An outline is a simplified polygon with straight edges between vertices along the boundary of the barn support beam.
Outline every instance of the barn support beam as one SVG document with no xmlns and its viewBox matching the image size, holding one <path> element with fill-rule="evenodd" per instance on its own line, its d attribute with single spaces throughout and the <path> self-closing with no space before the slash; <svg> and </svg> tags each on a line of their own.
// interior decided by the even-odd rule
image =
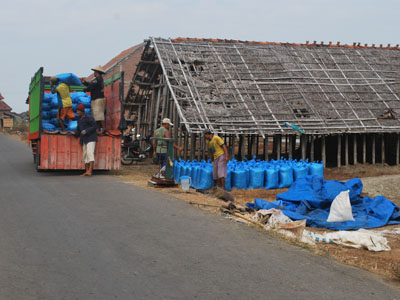
<svg viewBox="0 0 400 300">
<path fill-rule="evenodd" d="M 340 168 L 341 166 L 341 143 L 342 141 L 341 136 L 339 133 L 337 136 L 337 167 Z"/>
<path fill-rule="evenodd" d="M 363 134 L 362 137 L 362 144 L 363 142 L 362 149 L 362 163 L 365 164 L 366 164 L 366 150 L 367 152 L 366 134 Z"/>
<path fill-rule="evenodd" d="M 349 163 L 349 135 L 347 134 L 344 135 L 345 141 L 345 166 L 347 167 Z"/>
<path fill-rule="evenodd" d="M 323 163 L 324 169 L 326 166 L 326 138 L 324 134 L 321 139 L 321 156 Z"/>
<path fill-rule="evenodd" d="M 400 152 L 399 154 L 400 148 L 400 140 L 399 135 L 397 132 L 395 135 L 396 142 L 395 140 L 396 145 L 396 149 L 395 154 L 396 152 L 395 163 L 397 165 L 399 165 L 399 158 Z"/>
<path fill-rule="evenodd" d="M 357 139 L 358 135 L 357 134 L 353 134 L 353 165 L 357 165 Z"/>
<path fill-rule="evenodd" d="M 376 135 L 374 134 L 372 134 L 372 148 L 371 146 L 372 150 L 372 164 L 375 165 L 376 161 Z"/>
</svg>

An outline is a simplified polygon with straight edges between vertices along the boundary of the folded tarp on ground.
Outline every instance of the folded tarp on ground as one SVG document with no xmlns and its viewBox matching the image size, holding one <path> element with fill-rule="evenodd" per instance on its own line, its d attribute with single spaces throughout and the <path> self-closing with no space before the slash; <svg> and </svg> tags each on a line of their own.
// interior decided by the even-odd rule
<svg viewBox="0 0 400 300">
<path fill-rule="evenodd" d="M 255 199 L 254 203 L 248 203 L 247 206 L 256 209 L 269 209 L 273 208 L 280 209 L 289 217 L 293 220 L 307 219 L 307 226 L 313 227 L 326 228 L 334 230 L 343 230 L 376 228 L 393 224 L 400 224 L 400 220 L 399 207 L 391 201 L 382 196 L 378 196 L 373 199 L 360 196 L 362 191 L 363 185 L 359 178 L 355 178 L 345 182 L 334 181 L 334 180 L 329 181 L 317 176 L 306 176 L 297 180 L 287 191 L 276 196 L 276 201 L 271 202 L 261 199 Z M 332 202 L 339 193 L 348 190 L 352 207 L 352 211 L 355 221 L 335 222 L 327 222 L 330 208 Z"/>
</svg>

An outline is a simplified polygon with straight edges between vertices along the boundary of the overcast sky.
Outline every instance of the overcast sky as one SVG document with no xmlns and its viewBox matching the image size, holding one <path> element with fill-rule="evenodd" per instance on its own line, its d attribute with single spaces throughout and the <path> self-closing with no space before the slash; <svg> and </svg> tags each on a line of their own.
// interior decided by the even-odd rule
<svg viewBox="0 0 400 300">
<path fill-rule="evenodd" d="M 400 43 L 399 24 L 400 1 L 396 0 L 264 0 L 196 0 L 163 0 L 88 0 L 84 1 L 72 0 L 13 0 L 2 3 L 0 10 L 0 91 L 15 112 L 22 112 L 29 109 L 25 102 L 31 77 L 40 67 L 44 67 L 44 75 L 50 75 L 73 72 L 79 76 L 87 76 L 91 74 L 90 68 L 97 65 L 103 65 L 122 51 L 141 42 L 150 36 L 161 37 L 198 37 L 280 42 L 295 42 L 316 41 L 350 43 L 354 42 L 396 45 Z"/>
</svg>

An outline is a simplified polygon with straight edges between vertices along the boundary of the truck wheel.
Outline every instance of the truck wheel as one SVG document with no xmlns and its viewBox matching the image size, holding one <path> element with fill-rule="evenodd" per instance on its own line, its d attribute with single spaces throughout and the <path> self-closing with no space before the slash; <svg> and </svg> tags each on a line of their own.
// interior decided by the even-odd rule
<svg viewBox="0 0 400 300">
<path fill-rule="evenodd" d="M 127 150 L 122 150 L 121 153 L 121 163 L 124 165 L 129 165 L 133 164 L 133 160 L 129 159 L 125 159 L 126 156 L 128 156 L 128 154 Z"/>
</svg>

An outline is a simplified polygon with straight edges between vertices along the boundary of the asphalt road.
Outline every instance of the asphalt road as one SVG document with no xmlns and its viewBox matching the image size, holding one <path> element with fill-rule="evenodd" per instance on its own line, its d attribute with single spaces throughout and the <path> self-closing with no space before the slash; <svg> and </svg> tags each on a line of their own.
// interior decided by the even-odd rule
<svg viewBox="0 0 400 300">
<path fill-rule="evenodd" d="M 75 172 L 36 172 L 29 147 L 0 134 L 0 300 L 27 299 L 195 299 L 400 299 L 400 292 L 381 281 L 379 277 L 358 269 L 341 265 L 329 259 L 313 255 L 301 248 L 292 246 L 266 234 L 193 207 L 179 200 L 123 182 L 106 174 L 82 178 Z"/>
</svg>

